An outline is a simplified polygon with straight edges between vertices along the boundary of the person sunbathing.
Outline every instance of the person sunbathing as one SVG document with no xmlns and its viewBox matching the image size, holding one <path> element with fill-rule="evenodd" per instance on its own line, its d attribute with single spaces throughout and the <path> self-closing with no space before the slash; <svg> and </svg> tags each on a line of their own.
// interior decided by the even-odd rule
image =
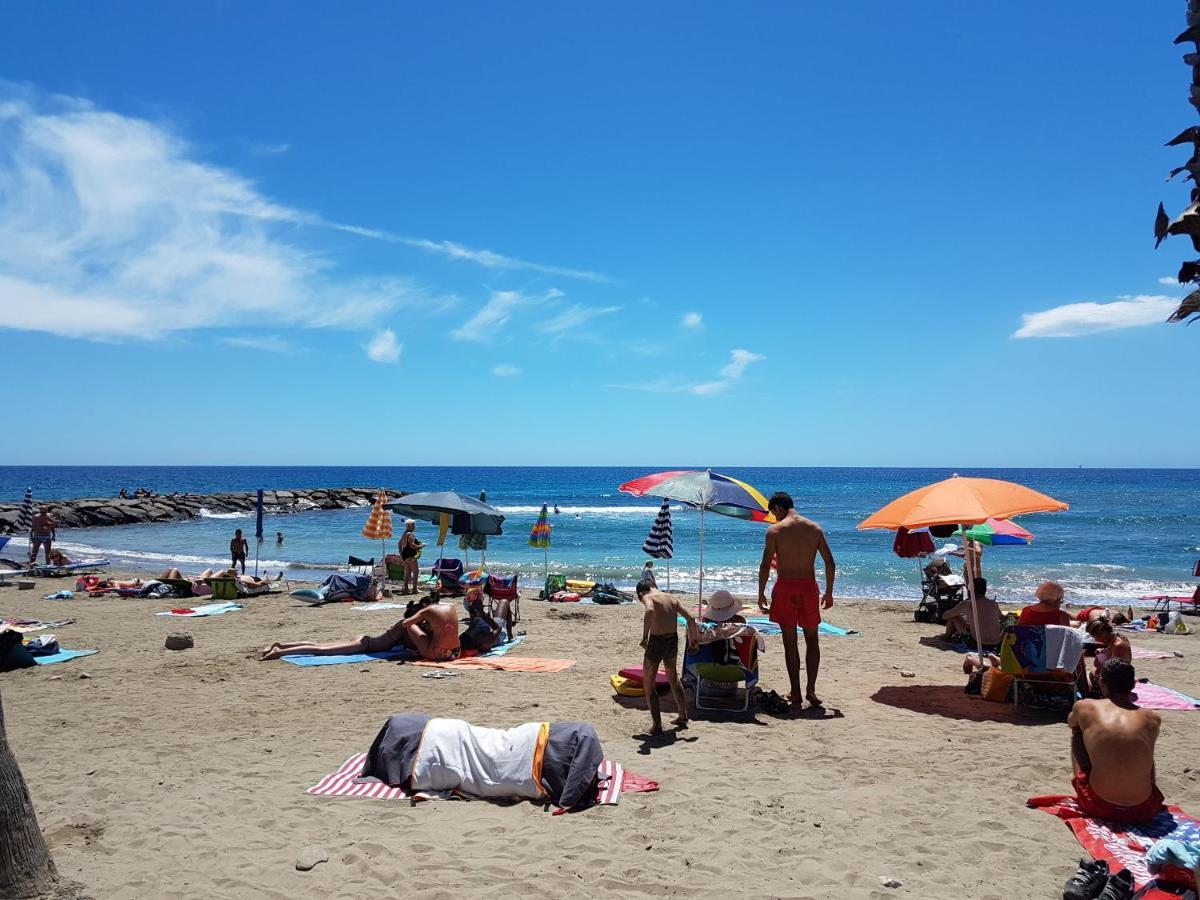
<svg viewBox="0 0 1200 900">
<path fill-rule="evenodd" d="M 1092 696 L 1102 696 L 1100 675 L 1105 662 L 1110 659 L 1120 659 L 1132 665 L 1132 648 L 1128 639 L 1123 635 L 1117 633 L 1108 619 L 1101 617 L 1089 621 L 1086 627 L 1087 634 L 1100 648 L 1095 655 L 1094 666 L 1090 684 Z"/>
<path fill-rule="evenodd" d="M 1156 711 L 1137 707 L 1132 694 L 1135 684 L 1134 667 L 1123 659 L 1109 658 L 1100 670 L 1100 682 L 1103 699 L 1083 699 L 1076 702 L 1068 718 L 1068 724 L 1072 731 L 1071 750 L 1074 772 L 1073 783 L 1077 804 L 1087 815 L 1100 819 L 1125 823 L 1139 823 L 1151 820 L 1163 809 L 1163 796 L 1156 785 L 1154 752 L 1161 725 L 1161 717 Z"/>
<path fill-rule="evenodd" d="M 456 610 L 448 604 L 436 603 L 417 610 L 414 614 L 398 622 L 381 635 L 373 636 L 363 635 L 353 640 L 323 643 L 301 642 L 275 642 L 264 649 L 260 658 L 264 660 L 274 660 L 286 655 L 345 655 L 363 653 L 383 653 L 400 646 L 414 651 L 424 659 L 432 661 L 448 661 L 458 658 L 461 648 Z"/>
<path fill-rule="evenodd" d="M 458 636 L 462 650 L 474 650 L 482 654 L 499 645 L 513 641 L 513 617 L 510 601 L 502 599 L 498 604 L 496 618 L 488 614 L 483 603 L 482 593 L 477 587 L 469 590 L 465 601 L 470 618 L 467 628 Z"/>
<path fill-rule="evenodd" d="M 1090 622 L 1102 618 L 1106 618 L 1115 626 L 1127 624 L 1133 621 L 1134 614 L 1131 606 L 1127 606 L 1126 610 L 1122 611 L 1099 606 L 1087 606 L 1077 612 L 1069 614 L 1074 624 L 1086 625 Z"/>
</svg>

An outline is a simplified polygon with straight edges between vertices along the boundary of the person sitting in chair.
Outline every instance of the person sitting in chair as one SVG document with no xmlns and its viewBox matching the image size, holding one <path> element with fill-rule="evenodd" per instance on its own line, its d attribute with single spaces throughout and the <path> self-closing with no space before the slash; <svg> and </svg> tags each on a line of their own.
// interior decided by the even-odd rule
<svg viewBox="0 0 1200 900">
<path fill-rule="evenodd" d="M 1067 720 L 1072 732 L 1071 749 L 1074 772 L 1073 783 L 1077 804 L 1087 815 L 1100 819 L 1124 823 L 1143 823 L 1155 818 L 1163 808 L 1163 796 L 1156 785 L 1154 751 L 1162 719 L 1156 711 L 1137 707 L 1132 694 L 1135 684 L 1134 667 L 1123 659 L 1109 658 L 1100 669 L 1100 683 L 1103 699 L 1084 699 L 1076 702 Z"/>
<path fill-rule="evenodd" d="M 381 635 L 373 636 L 364 635 L 352 640 L 323 643 L 303 642 L 276 642 L 263 649 L 261 660 L 272 660 L 288 655 L 346 655 L 364 653 L 383 653 L 400 646 L 415 651 L 421 658 L 432 661 L 448 661 L 458 658 L 461 647 L 458 632 L 458 618 L 454 607 L 447 604 L 434 603 L 419 609 L 412 615 L 398 622 Z"/>
<path fill-rule="evenodd" d="M 979 620 L 979 639 L 985 650 L 997 650 L 1002 637 L 1002 623 L 1003 615 L 996 601 L 987 596 L 987 580 L 981 577 L 974 579 L 974 589 Z M 944 636 L 947 640 L 971 639 L 973 635 L 972 622 L 972 605 L 968 596 L 943 614 L 946 630 Z"/>
<path fill-rule="evenodd" d="M 1026 606 L 1021 610 L 1019 621 L 1020 625 L 1041 626 L 1057 625 L 1069 627 L 1073 624 L 1070 615 L 1061 609 L 1064 597 L 1063 587 L 1056 582 L 1048 581 L 1040 585 L 1035 592 L 1037 603 Z"/>
<path fill-rule="evenodd" d="M 495 617 L 491 616 L 486 610 L 482 597 L 482 591 L 476 586 L 468 591 L 465 602 L 470 618 L 466 628 L 458 637 L 463 650 L 474 650 L 481 654 L 489 651 L 498 645 L 510 642 L 514 639 L 513 630 L 513 617 L 510 600 L 499 600 Z"/>
</svg>

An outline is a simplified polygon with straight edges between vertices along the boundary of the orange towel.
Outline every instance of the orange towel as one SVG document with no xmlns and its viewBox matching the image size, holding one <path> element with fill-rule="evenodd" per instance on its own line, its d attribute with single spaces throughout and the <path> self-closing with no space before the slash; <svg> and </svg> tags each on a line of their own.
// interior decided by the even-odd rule
<svg viewBox="0 0 1200 900">
<path fill-rule="evenodd" d="M 443 662 L 423 660 L 414 661 L 410 665 L 447 669 L 487 669 L 491 670 L 551 673 L 561 672 L 573 666 L 576 661 L 571 659 L 552 659 L 504 656 L 495 658 L 461 658 L 456 660 Z"/>
</svg>

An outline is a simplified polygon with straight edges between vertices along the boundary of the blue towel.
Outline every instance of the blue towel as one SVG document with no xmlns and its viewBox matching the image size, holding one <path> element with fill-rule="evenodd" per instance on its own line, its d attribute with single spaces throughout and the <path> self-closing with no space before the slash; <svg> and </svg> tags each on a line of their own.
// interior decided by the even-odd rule
<svg viewBox="0 0 1200 900">
<path fill-rule="evenodd" d="M 516 635 L 511 642 L 506 643 L 494 646 L 492 649 L 484 653 L 478 654 L 476 658 L 487 658 L 503 656 L 511 649 L 524 640 L 525 635 Z"/>
<path fill-rule="evenodd" d="M 760 633 L 776 635 L 782 634 L 782 628 L 765 617 L 749 617 L 746 622 L 757 629 Z M 859 632 L 846 629 L 821 621 L 818 630 L 819 634 L 834 636 L 846 636 L 860 633 Z M 798 632 L 804 629 L 797 628 Z"/>
<path fill-rule="evenodd" d="M 97 649 L 73 650 L 65 649 L 61 649 L 58 653 L 41 656 L 34 656 L 34 661 L 39 665 L 46 665 L 68 661 L 72 659 L 93 655 L 101 651 Z"/>
<path fill-rule="evenodd" d="M 365 663 L 380 660 L 392 660 L 404 658 L 408 653 L 408 649 L 401 647 L 395 647 L 390 650 L 376 653 L 364 653 L 340 655 L 288 655 L 280 658 L 285 661 L 298 666 L 322 666 L 355 663 Z"/>
</svg>

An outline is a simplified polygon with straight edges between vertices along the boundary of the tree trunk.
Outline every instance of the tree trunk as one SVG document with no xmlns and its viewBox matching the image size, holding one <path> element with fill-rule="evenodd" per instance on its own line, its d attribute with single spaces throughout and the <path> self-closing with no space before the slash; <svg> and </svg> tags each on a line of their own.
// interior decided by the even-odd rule
<svg viewBox="0 0 1200 900">
<path fill-rule="evenodd" d="M 50 892 L 55 887 L 56 871 L 37 821 L 26 784 L 8 744 L 5 730 L 2 697 L 0 697 L 0 898 L 29 898 Z"/>
</svg>

